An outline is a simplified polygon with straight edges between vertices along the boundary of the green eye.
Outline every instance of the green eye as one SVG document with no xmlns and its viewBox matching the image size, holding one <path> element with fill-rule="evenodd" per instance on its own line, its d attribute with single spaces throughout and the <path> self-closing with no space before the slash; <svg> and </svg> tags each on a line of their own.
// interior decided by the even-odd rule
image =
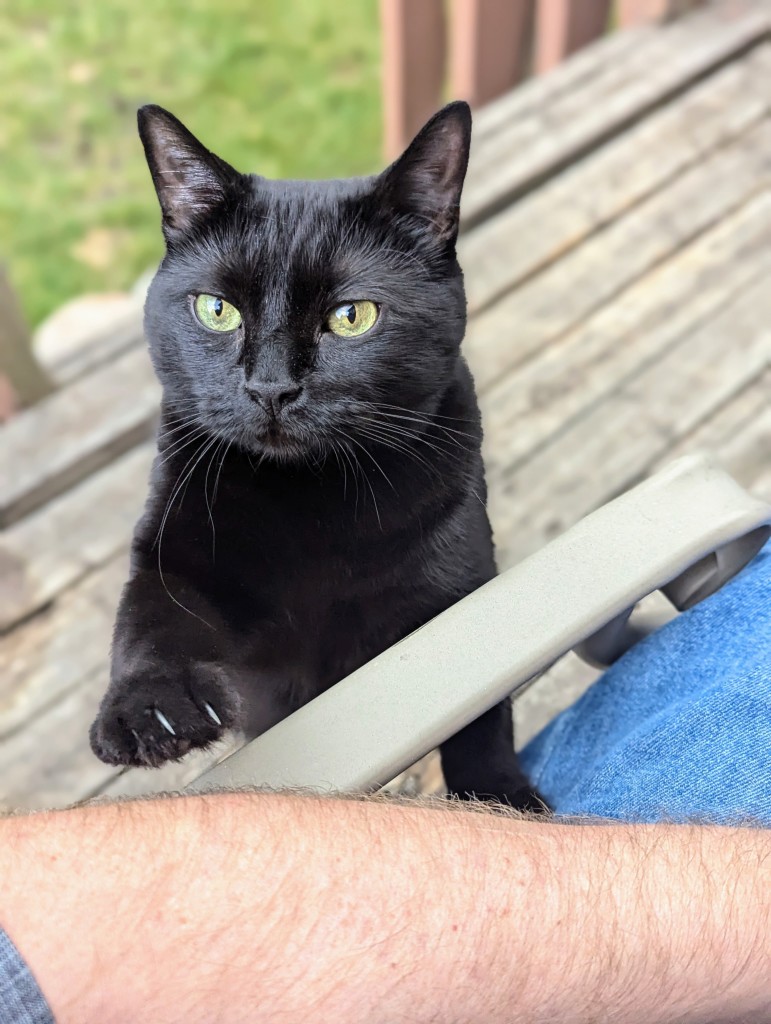
<svg viewBox="0 0 771 1024">
<path fill-rule="evenodd" d="M 237 329 L 242 323 L 241 313 L 232 305 L 219 297 L 206 294 L 202 294 L 196 297 L 194 304 L 196 316 L 203 325 L 211 330 L 219 332 L 231 332 Z"/>
<path fill-rule="evenodd" d="M 338 336 L 348 338 L 362 335 L 371 329 L 377 321 L 379 313 L 378 307 L 374 302 L 367 300 L 361 300 L 344 304 L 332 310 L 327 319 L 326 324 L 329 330 Z"/>
</svg>

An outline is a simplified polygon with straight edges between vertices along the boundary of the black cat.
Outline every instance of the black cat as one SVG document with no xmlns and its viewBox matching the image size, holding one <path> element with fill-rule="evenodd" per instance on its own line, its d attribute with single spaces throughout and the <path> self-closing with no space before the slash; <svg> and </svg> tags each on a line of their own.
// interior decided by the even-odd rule
<svg viewBox="0 0 771 1024">
<path fill-rule="evenodd" d="M 464 283 L 455 252 L 460 196 L 468 159 L 471 119 L 467 104 L 454 102 L 435 115 L 391 168 L 371 178 L 320 182 L 274 181 L 239 173 L 207 150 L 170 113 L 151 105 L 139 111 L 139 129 L 162 210 L 167 252 L 146 299 L 146 334 L 163 393 L 162 420 L 147 506 L 135 532 L 130 578 L 123 593 L 115 627 L 111 683 L 91 732 L 92 748 L 106 763 L 155 766 L 213 742 L 230 727 L 256 735 L 496 575 L 487 514 L 479 415 L 471 376 L 459 351 L 466 324 Z M 515 759 L 510 701 L 504 701 L 442 746 L 442 764 L 449 790 L 462 796 L 496 797 L 516 807 L 541 806 Z"/>
</svg>

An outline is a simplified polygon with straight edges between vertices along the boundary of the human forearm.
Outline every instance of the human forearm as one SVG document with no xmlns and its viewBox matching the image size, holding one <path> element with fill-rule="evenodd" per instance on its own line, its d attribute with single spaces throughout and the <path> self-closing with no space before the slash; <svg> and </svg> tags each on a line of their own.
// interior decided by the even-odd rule
<svg viewBox="0 0 771 1024">
<path fill-rule="evenodd" d="M 771 834 L 754 831 L 612 826 L 563 826 L 443 809 L 245 794 L 92 808 L 0 822 L 1 915 L 4 924 L 34 969 L 62 1024 L 152 1021 L 156 1024 L 253 1021 L 413 1022 L 428 1021 L 531 1022 L 768 1020 L 771 996 L 762 992 L 768 971 Z"/>
</svg>

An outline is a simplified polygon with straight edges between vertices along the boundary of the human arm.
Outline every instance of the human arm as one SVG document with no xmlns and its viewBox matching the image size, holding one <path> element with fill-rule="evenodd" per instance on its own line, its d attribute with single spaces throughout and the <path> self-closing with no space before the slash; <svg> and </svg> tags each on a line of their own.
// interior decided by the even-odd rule
<svg viewBox="0 0 771 1024">
<path fill-rule="evenodd" d="M 345 1022 L 559 1022 L 769 1021 L 771 1011 L 771 833 L 750 829 L 609 825 L 559 825 L 452 807 L 427 808 L 376 801 L 347 801 L 297 796 L 241 793 L 103 805 L 0 821 L 0 920 L 31 966 L 60 1024 L 118 1024 L 150 1019 L 154 1024 L 324 1021 Z"/>
</svg>

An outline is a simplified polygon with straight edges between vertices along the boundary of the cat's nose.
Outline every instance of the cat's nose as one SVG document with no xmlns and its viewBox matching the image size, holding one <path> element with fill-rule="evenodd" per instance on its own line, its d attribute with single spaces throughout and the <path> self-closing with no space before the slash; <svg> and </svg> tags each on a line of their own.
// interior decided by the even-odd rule
<svg viewBox="0 0 771 1024">
<path fill-rule="evenodd" d="M 267 413 L 275 418 L 278 417 L 282 408 L 296 400 L 302 391 L 302 385 L 290 384 L 283 382 L 248 382 L 245 386 L 246 391 L 250 398 Z"/>
</svg>

